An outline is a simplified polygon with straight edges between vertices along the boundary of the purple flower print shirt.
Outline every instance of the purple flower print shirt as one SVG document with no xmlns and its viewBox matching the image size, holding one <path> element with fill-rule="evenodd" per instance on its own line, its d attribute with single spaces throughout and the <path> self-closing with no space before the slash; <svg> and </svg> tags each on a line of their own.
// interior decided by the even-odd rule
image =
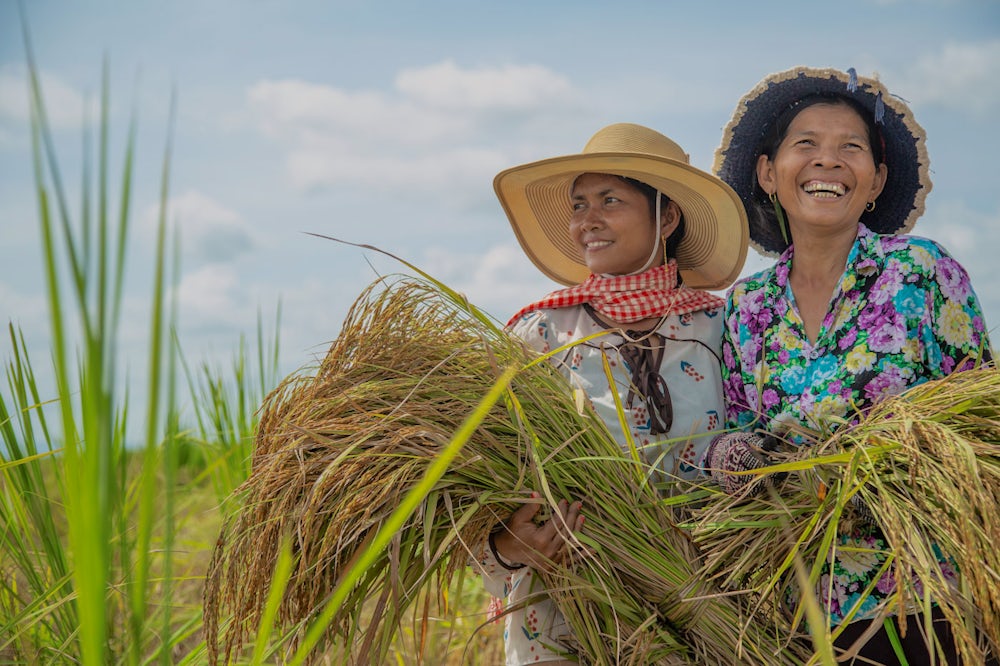
<svg viewBox="0 0 1000 666">
<path fill-rule="evenodd" d="M 792 245 L 773 267 L 738 282 L 730 291 L 725 317 L 723 348 L 723 376 L 728 426 L 746 427 L 762 416 L 761 428 L 780 415 L 814 430 L 830 431 L 832 419 L 849 418 L 856 406 L 863 410 L 881 397 L 897 394 L 911 386 L 972 367 L 980 355 L 990 358 L 989 343 L 981 308 L 964 269 L 935 242 L 914 236 L 880 236 L 859 225 L 859 234 L 849 254 L 845 272 L 834 294 L 814 345 L 807 339 L 788 279 L 795 249 Z"/>
<path fill-rule="evenodd" d="M 990 343 L 980 305 L 964 269 L 939 244 L 927 239 L 903 235 L 877 235 L 859 223 L 859 232 L 814 344 L 808 340 L 788 281 L 795 248 L 790 246 L 774 266 L 736 283 L 728 295 L 723 343 L 723 378 L 728 428 L 769 428 L 772 421 L 796 423 L 825 434 L 883 397 L 897 394 L 912 386 L 975 366 L 978 358 L 991 359 Z M 841 556 L 824 575 L 834 578 L 832 588 L 824 585 L 822 595 L 835 625 L 846 615 L 884 562 L 884 544 L 879 534 L 842 535 L 842 545 L 857 545 L 866 551 Z M 879 585 L 854 619 L 874 615 L 880 600 L 891 593 L 890 585 Z"/>
</svg>

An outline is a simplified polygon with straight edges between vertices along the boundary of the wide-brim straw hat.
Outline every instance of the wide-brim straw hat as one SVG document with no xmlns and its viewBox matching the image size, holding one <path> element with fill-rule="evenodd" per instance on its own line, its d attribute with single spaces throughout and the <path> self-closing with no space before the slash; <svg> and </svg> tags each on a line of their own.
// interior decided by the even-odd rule
<svg viewBox="0 0 1000 666">
<path fill-rule="evenodd" d="M 652 186 L 677 203 L 685 219 L 685 235 L 677 250 L 677 263 L 684 285 L 701 289 L 725 289 L 738 277 L 746 257 L 749 233 L 745 210 L 737 194 L 719 179 L 690 165 L 688 155 L 674 141 L 653 130 L 636 124 L 620 123 L 598 130 L 580 153 L 536 161 L 502 171 L 494 178 L 494 188 L 525 253 L 546 276 L 565 285 L 576 285 L 587 279 L 591 273 L 570 236 L 571 188 L 576 178 L 585 173 L 603 173 L 629 177 Z"/>
<path fill-rule="evenodd" d="M 732 118 L 724 130 L 722 141 L 715 154 L 713 171 L 736 191 L 749 211 L 756 203 L 768 206 L 760 197 L 765 196 L 757 187 L 756 168 L 763 138 L 779 116 L 808 96 L 815 94 L 834 94 L 853 99 L 872 114 L 885 146 L 884 161 L 888 170 L 886 183 L 876 202 L 875 210 L 863 212 L 860 221 L 877 233 L 896 234 L 910 231 L 924 210 L 924 200 L 931 188 L 925 130 L 916 122 L 906 102 L 890 94 L 878 80 L 858 76 L 853 68 L 844 72 L 834 69 L 819 69 L 800 66 L 765 77 L 739 101 Z M 764 256 L 778 256 L 787 246 L 777 225 L 768 225 L 756 215 L 750 215 L 751 245 Z"/>
</svg>

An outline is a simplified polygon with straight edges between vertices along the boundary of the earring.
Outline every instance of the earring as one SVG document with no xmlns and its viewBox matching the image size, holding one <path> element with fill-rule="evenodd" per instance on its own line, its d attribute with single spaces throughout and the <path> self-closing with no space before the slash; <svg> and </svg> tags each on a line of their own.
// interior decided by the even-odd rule
<svg viewBox="0 0 1000 666">
<path fill-rule="evenodd" d="M 768 196 L 774 208 L 782 237 L 786 245 L 790 244 L 788 234 L 787 223 L 784 214 L 783 208 L 777 198 L 776 192 L 770 192 Z"/>
<path fill-rule="evenodd" d="M 866 211 L 870 212 L 874 210 L 876 206 L 876 204 L 874 200 L 867 202 L 866 206 L 865 207 Z"/>
<path fill-rule="evenodd" d="M 667 240 L 665 237 L 661 237 L 661 242 L 663 253 L 663 265 L 665 266 L 669 264 L 669 259 L 667 254 L 666 241 Z"/>
</svg>

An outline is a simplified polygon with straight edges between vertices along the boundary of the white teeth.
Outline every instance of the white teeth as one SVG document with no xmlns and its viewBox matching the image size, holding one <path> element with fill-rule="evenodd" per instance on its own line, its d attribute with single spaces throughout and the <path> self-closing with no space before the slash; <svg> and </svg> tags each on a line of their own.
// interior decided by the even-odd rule
<svg viewBox="0 0 1000 666">
<path fill-rule="evenodd" d="M 612 243 L 609 241 L 592 241 L 586 243 L 586 249 L 594 249 L 607 246 Z"/>
<path fill-rule="evenodd" d="M 819 197 L 831 197 L 842 196 L 846 191 L 844 184 L 837 183 L 811 182 L 803 186 L 804 191 Z"/>
</svg>

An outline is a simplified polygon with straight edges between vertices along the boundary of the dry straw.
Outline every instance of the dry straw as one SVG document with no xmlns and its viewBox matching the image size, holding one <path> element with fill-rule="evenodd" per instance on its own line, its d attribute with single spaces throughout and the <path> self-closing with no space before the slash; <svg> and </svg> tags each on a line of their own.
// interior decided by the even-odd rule
<svg viewBox="0 0 1000 666">
<path fill-rule="evenodd" d="M 510 385 L 423 500 L 354 582 L 323 635 L 324 644 L 352 663 L 382 664 L 405 610 L 444 604 L 427 596 L 433 580 L 441 590 L 483 545 L 487 532 L 536 490 L 549 508 L 561 498 L 584 498 L 587 521 L 577 561 L 546 576 L 553 595 L 572 627 L 581 664 L 803 663 L 812 651 L 792 642 L 778 617 L 749 614 L 747 597 L 719 594 L 719 588 L 694 576 L 702 563 L 689 535 L 676 526 L 680 514 L 649 481 L 649 467 L 622 451 L 592 409 L 579 410 L 564 379 L 467 303 L 441 285 L 412 278 L 376 281 L 354 304 L 341 333 L 318 368 L 291 376 L 264 403 L 249 480 L 239 490 L 241 506 L 221 531 L 206 587 L 206 629 L 214 662 L 220 651 L 228 661 L 245 649 L 261 619 L 283 539 L 290 535 L 297 560 L 277 614 L 278 626 L 303 641 L 305 622 L 321 612 L 366 545 L 419 481 L 506 367 L 518 369 Z"/>
<path fill-rule="evenodd" d="M 902 615 L 939 606 L 953 629 L 964 663 L 983 663 L 988 645 L 996 656 L 1000 651 L 1000 383 L 1000 370 L 987 366 L 925 383 L 873 407 L 856 425 L 842 427 L 832 438 L 781 457 L 767 472 L 787 472 L 787 477 L 771 492 L 753 492 L 753 486 L 767 485 L 768 475 L 748 487 L 748 496 L 710 500 L 697 518 L 695 535 L 707 561 L 705 574 L 728 588 L 756 591 L 762 604 L 780 605 L 789 589 L 795 589 L 795 560 L 812 564 L 811 584 L 816 586 L 822 564 L 835 554 L 837 536 L 858 527 L 858 520 L 874 521 L 890 545 L 885 574 L 894 577 L 895 592 L 882 612 Z M 947 581 L 938 564 L 938 552 L 949 555 L 959 573 L 958 583 Z M 926 632 L 924 626 L 904 626 L 900 630 Z"/>
</svg>

